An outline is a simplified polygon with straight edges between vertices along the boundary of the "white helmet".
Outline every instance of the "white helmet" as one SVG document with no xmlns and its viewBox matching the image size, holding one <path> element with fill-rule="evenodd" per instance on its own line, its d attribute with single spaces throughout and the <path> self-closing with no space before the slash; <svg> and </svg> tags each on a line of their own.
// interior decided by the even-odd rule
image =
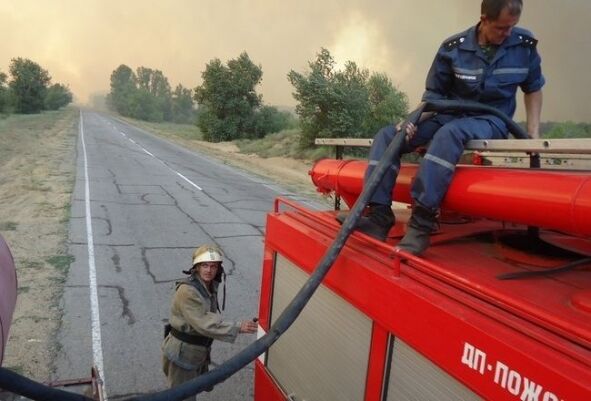
<svg viewBox="0 0 591 401">
<path fill-rule="evenodd" d="M 205 262 L 223 262 L 223 257 L 221 251 L 217 247 L 209 245 L 203 245 L 195 249 L 193 253 L 193 266 L 200 263 Z"/>
</svg>

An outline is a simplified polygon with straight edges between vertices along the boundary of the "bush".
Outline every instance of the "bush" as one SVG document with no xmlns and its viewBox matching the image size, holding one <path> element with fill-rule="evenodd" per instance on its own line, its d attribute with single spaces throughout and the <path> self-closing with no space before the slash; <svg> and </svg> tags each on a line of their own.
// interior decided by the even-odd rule
<svg viewBox="0 0 591 401">
<path fill-rule="evenodd" d="M 550 129 L 543 134 L 543 138 L 591 138 L 591 124 L 585 123 L 576 123 L 568 121 L 566 122 L 558 123 L 554 123 Z"/>
<path fill-rule="evenodd" d="M 255 88 L 260 82 L 262 78 L 262 69 L 251 61 L 247 53 L 243 52 L 237 59 L 232 59 L 225 65 L 218 59 L 214 59 L 207 64 L 205 70 L 202 74 L 203 84 L 195 88 L 195 99 L 201 107 L 199 115 L 198 125 L 206 140 L 219 141 L 230 140 L 247 137 L 257 137 L 255 112 L 261 104 L 261 96 L 257 94 Z"/>
<path fill-rule="evenodd" d="M 310 71 L 305 75 L 292 70 L 288 75 L 289 80 L 295 88 L 294 98 L 298 101 L 296 112 L 299 116 L 302 129 L 301 141 L 303 147 L 313 146 L 316 137 L 366 137 L 373 136 L 378 128 L 406 114 L 407 106 L 406 96 L 394 88 L 390 80 L 383 74 L 370 75 L 368 70 L 358 68 L 354 62 L 348 61 L 342 71 L 335 69 L 335 62 L 328 50 L 323 48 L 317 56 L 316 60 L 309 63 Z"/>
<path fill-rule="evenodd" d="M 71 91 L 66 86 L 59 84 L 55 84 L 48 88 L 45 97 L 44 103 L 47 110 L 56 110 L 67 105 L 72 102 L 73 97 Z"/>
</svg>

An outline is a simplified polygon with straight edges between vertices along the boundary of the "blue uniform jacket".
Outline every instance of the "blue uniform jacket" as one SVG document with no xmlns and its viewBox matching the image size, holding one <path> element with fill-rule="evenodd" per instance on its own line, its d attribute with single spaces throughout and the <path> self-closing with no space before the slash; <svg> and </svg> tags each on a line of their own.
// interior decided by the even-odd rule
<svg viewBox="0 0 591 401">
<path fill-rule="evenodd" d="M 513 118 L 516 106 L 516 92 L 518 85 L 526 94 L 540 90 L 545 82 L 541 69 L 541 59 L 536 49 L 537 41 L 528 30 L 516 27 L 512 31 L 511 35 L 500 45 L 492 61 L 488 62 L 478 43 L 477 36 L 478 24 L 461 33 L 453 36 L 443 42 L 436 55 L 426 80 L 426 89 L 422 100 L 444 99 L 477 101 L 496 108 Z M 505 124 L 495 116 L 481 116 L 492 122 L 506 133 Z"/>
</svg>

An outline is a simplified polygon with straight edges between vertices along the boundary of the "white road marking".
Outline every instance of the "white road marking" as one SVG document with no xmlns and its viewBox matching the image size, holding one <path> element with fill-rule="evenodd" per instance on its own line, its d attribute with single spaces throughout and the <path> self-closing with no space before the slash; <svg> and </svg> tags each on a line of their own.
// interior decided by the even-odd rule
<svg viewBox="0 0 591 401">
<path fill-rule="evenodd" d="M 157 160 L 161 162 L 162 164 L 184 180 L 191 185 L 200 191 L 204 190 L 203 189 L 192 181 L 179 172 L 170 167 L 166 162 L 160 159 L 142 146 L 131 138 L 127 137 L 128 140 L 137 146 L 143 151 L 147 154 L 153 157 Z M 119 132 L 124 136 L 126 136 L 123 132 Z"/>
<path fill-rule="evenodd" d="M 180 173 L 171 168 L 167 165 L 165 164 L 167 167 L 190 184 L 199 190 L 202 191 L 202 188 L 197 185 Z"/>
<path fill-rule="evenodd" d="M 90 204 L 90 191 L 88 169 L 88 160 L 84 137 L 83 120 L 83 114 L 80 110 L 80 134 L 83 151 L 84 161 L 85 193 L 85 202 L 86 228 L 88 249 L 89 283 L 91 310 L 91 328 L 92 336 L 93 358 L 94 363 L 102 380 L 104 400 L 107 400 L 107 396 L 104 369 L 100 318 L 98 297 L 96 271 L 92 227 Z"/>
</svg>

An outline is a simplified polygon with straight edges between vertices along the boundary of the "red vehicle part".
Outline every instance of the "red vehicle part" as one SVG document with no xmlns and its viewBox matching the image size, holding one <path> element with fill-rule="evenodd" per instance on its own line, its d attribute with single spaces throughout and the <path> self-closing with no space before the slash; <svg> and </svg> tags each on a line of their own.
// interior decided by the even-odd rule
<svg viewBox="0 0 591 401">
<path fill-rule="evenodd" d="M 442 203 L 442 209 L 461 213 L 467 215 L 552 229 L 580 237 L 591 237 L 591 175 L 587 172 L 510 169 L 468 166 L 458 166 L 450 187 Z M 327 159 L 316 162 L 309 174 L 320 192 L 326 193 L 334 191 L 351 207 L 361 192 L 363 185 L 363 177 L 368 163 L 364 161 L 349 161 Z M 418 170 L 417 166 L 403 165 L 391 198 L 400 202 L 411 203 L 410 190 L 412 181 Z"/>
<path fill-rule="evenodd" d="M 440 235 L 461 239 L 431 246 L 423 258 L 400 259 L 390 243 L 378 242 L 358 232 L 351 236 L 319 290 L 331 293 L 340 302 L 365 316 L 371 326 L 365 359 L 361 361 L 365 374 L 361 380 L 363 396 L 355 399 L 374 401 L 405 399 L 437 400 L 478 399 L 501 401 L 533 400 L 574 401 L 591 399 L 591 281 L 587 271 L 572 271 L 554 277 L 509 281 L 497 281 L 497 275 L 522 268 L 505 258 L 483 233 L 503 230 L 503 223 L 484 220 L 448 226 Z M 342 347 L 333 352 L 332 345 L 353 335 L 352 331 L 343 329 L 350 318 L 340 319 L 333 310 L 314 321 L 310 316 L 319 313 L 311 302 L 304 310 L 296 323 L 255 365 L 255 401 L 339 399 L 305 392 L 310 387 L 339 391 L 329 371 L 349 372 L 355 365 L 329 364 L 344 355 L 358 350 Z M 309 275 L 330 245 L 340 227 L 334 218 L 334 212 L 311 211 L 287 200 L 280 200 L 267 221 L 259 316 L 262 329 L 268 332 L 283 305 L 275 299 L 283 296 L 285 272 Z M 305 326 L 306 322 L 323 323 L 329 318 L 331 330 L 315 337 L 318 326 Z M 301 366 L 302 354 L 310 353 L 309 365 Z M 442 392 L 455 385 L 459 392 L 446 396 Z M 329 368 L 318 372 L 313 365 L 327 363 Z M 407 398 L 396 398 L 405 391 L 409 391 Z"/>
<path fill-rule="evenodd" d="M 13 259 L 9 249 L 2 236 L 0 236 L 0 366 L 2 365 L 3 355 L 6 344 L 8 340 L 8 336 L 13 314 L 15 308 L 17 292 L 17 281 L 15 268 Z"/>
</svg>

